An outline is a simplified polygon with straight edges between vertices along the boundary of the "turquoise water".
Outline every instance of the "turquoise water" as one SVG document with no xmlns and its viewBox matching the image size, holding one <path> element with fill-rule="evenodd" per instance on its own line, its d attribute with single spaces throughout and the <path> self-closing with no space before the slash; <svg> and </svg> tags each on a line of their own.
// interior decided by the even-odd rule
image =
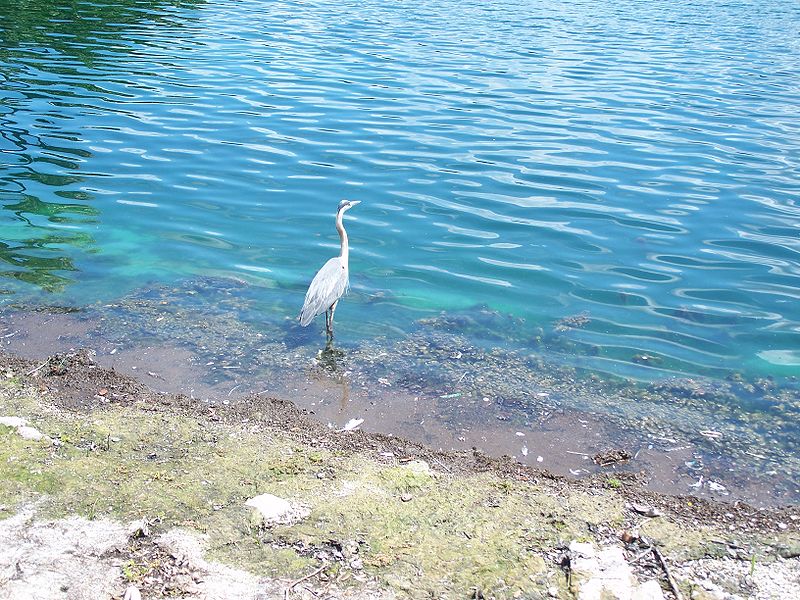
<svg viewBox="0 0 800 600">
<path fill-rule="evenodd" d="M 296 317 L 313 272 L 339 250 L 332 214 L 342 197 L 364 201 L 349 213 L 352 292 L 336 311 L 338 343 L 351 347 L 380 336 L 402 339 L 419 320 L 442 314 L 467 318 L 479 308 L 501 315 L 471 327 L 470 336 L 489 345 L 548 350 L 565 362 L 644 379 L 667 374 L 764 377 L 800 375 L 800 6 L 775 0 L 672 2 L 429 1 L 175 1 L 60 2 L 0 0 L 0 233 L 0 286 L 4 301 L 81 306 L 112 301 L 135 290 L 203 275 L 249 282 L 250 312 L 270 323 Z M 547 340 L 553 327 L 566 333 L 557 345 Z"/>
</svg>

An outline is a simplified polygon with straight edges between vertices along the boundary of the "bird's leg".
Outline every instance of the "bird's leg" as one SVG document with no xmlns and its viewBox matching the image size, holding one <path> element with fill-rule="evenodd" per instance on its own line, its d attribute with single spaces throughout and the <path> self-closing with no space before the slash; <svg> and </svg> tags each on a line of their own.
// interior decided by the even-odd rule
<svg viewBox="0 0 800 600">
<path fill-rule="evenodd" d="M 326 328 L 326 332 L 329 343 L 332 338 L 331 316 L 331 312 L 330 308 L 325 310 Z"/>
<path fill-rule="evenodd" d="M 338 303 L 338 300 L 332 304 L 330 308 L 330 317 L 328 331 L 329 340 L 333 341 L 333 326 L 334 314 L 336 307 Z"/>
</svg>

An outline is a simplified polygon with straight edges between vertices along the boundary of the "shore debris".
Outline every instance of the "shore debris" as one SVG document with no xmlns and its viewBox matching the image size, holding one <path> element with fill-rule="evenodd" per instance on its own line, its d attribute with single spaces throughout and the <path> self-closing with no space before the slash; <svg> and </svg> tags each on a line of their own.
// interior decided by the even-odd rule
<svg viewBox="0 0 800 600">
<path fill-rule="evenodd" d="M 148 537 L 150 534 L 149 521 L 146 519 L 140 519 L 130 523 L 128 530 L 129 537 L 133 538 Z"/>
<path fill-rule="evenodd" d="M 337 430 L 337 432 L 342 432 L 351 431 L 356 429 L 364 422 L 363 418 L 359 419 L 353 418 L 348 421 L 341 429 Z"/>
<path fill-rule="evenodd" d="M 284 599 L 288 600 L 291 592 L 293 588 L 302 583 L 309 580 L 318 575 L 328 566 L 324 564 L 307 575 L 290 583 L 284 591 Z"/>
<path fill-rule="evenodd" d="M 635 512 L 644 516 L 652 518 L 662 516 L 662 512 L 656 508 L 650 505 L 644 504 L 637 504 L 635 503 L 630 506 Z"/>
<path fill-rule="evenodd" d="M 628 462 L 633 457 L 630 453 L 622 449 L 613 449 L 598 453 L 593 458 L 593 462 L 601 467 L 610 466 L 616 464 Z"/>
<path fill-rule="evenodd" d="M 710 490 L 717 493 L 724 495 L 728 495 L 728 492 L 725 486 L 717 482 L 709 480 L 707 485 Z"/>
<path fill-rule="evenodd" d="M 673 594 L 677 600 L 683 600 L 683 597 L 665 559 L 662 554 L 656 546 L 652 546 L 652 551 L 654 555 L 663 569 L 668 583 Z"/>
</svg>

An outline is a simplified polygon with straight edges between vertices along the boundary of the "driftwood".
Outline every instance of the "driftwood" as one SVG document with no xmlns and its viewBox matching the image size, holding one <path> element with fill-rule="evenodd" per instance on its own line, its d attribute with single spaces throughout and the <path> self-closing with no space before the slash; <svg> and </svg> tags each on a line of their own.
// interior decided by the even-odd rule
<svg viewBox="0 0 800 600">
<path fill-rule="evenodd" d="M 677 600 L 684 600 L 684 599 L 675 581 L 663 556 L 655 545 L 652 548 L 652 552 L 663 569 L 672 592 Z"/>
<path fill-rule="evenodd" d="M 292 589 L 301 583 L 310 579 L 314 577 L 320 573 L 325 569 L 327 565 L 323 564 L 319 568 L 305 576 L 290 583 L 284 591 L 284 599 L 288 600 Z"/>
</svg>

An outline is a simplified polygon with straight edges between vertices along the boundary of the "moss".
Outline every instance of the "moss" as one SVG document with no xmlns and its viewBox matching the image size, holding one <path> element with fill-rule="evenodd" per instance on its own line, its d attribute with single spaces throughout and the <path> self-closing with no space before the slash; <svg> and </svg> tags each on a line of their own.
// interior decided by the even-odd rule
<svg viewBox="0 0 800 600">
<path fill-rule="evenodd" d="M 728 537 L 722 532 L 706 527 L 687 528 L 670 521 L 663 517 L 656 517 L 643 522 L 640 529 L 641 534 L 651 539 L 667 554 L 678 560 L 696 559 L 708 556 L 714 556 L 719 554 L 720 546 L 711 540 Z"/>
<path fill-rule="evenodd" d="M 532 578 L 549 569 L 537 552 L 563 539 L 585 534 L 585 524 L 597 515 L 573 518 L 569 502 L 543 495 L 530 485 L 502 482 L 489 475 L 454 477 L 432 474 L 423 463 L 384 467 L 365 456 L 336 454 L 300 445 L 279 433 L 253 434 L 222 424 L 201 421 L 185 416 L 147 411 L 137 407 L 113 407 L 81 415 L 42 410 L 37 391 L 4 384 L 1 411 L 25 417 L 61 444 L 24 441 L 7 427 L 0 431 L 0 504 L 12 507 L 36 500 L 47 517 L 74 514 L 90 517 L 111 516 L 125 520 L 147 518 L 165 529 L 181 525 L 208 535 L 210 557 L 261 574 L 286 577 L 300 576 L 318 563 L 314 556 L 321 549 L 339 548 L 351 541 L 356 544 L 365 573 L 412 596 L 467 594 L 476 586 L 485 591 L 529 590 Z M 298 525 L 254 530 L 243 501 L 265 491 L 311 507 L 311 516 Z M 322 471 L 335 474 L 335 480 L 316 477 Z M 345 559 L 337 567 L 346 571 L 350 565 Z M 131 578 L 136 576 L 138 565 L 129 567 Z"/>
</svg>

